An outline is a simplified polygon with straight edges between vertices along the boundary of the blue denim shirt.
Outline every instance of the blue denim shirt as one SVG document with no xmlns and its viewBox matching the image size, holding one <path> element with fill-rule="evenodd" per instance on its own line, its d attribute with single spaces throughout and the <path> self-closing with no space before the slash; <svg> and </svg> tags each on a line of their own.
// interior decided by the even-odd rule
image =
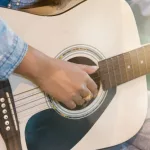
<svg viewBox="0 0 150 150">
<path fill-rule="evenodd" d="M 0 17 L 0 80 L 5 80 L 12 74 L 15 69 L 21 62 L 27 51 L 28 47 L 27 43 L 24 42 L 20 37 L 16 35 L 6 23 Z M 0 7 L 8 7 L 9 4 L 11 4 L 11 8 L 14 9 L 20 8 L 23 6 L 32 5 L 35 0 L 10 0 L 0 0 Z M 19 1 L 19 6 L 18 4 Z"/>
<path fill-rule="evenodd" d="M 6 23 L 0 17 L 0 80 L 4 80 L 8 78 L 13 72 L 15 69 L 21 62 L 27 51 L 28 47 L 27 43 L 24 42 L 20 37 L 16 35 Z M 36 0 L 0 0 L 0 6 L 3 7 L 8 7 L 9 4 L 11 4 L 11 8 L 14 9 L 20 8 L 23 6 L 32 5 Z"/>
<path fill-rule="evenodd" d="M 27 44 L 11 30 L 1 18 L 0 21 L 0 80 L 4 80 L 7 79 L 17 66 L 19 65 L 23 58 L 28 48 Z"/>
<path fill-rule="evenodd" d="M 0 6 L 3 7 L 9 7 L 13 9 L 17 9 L 25 6 L 29 6 L 33 4 L 39 0 L 0 0 Z"/>
</svg>

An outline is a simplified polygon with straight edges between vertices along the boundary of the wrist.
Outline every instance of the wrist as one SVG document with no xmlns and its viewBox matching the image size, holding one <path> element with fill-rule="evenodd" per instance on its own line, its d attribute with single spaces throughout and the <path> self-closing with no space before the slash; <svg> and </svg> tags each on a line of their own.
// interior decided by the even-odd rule
<svg viewBox="0 0 150 150">
<path fill-rule="evenodd" d="M 47 69 L 47 68 L 51 69 L 49 68 L 50 66 L 50 58 L 42 53 L 35 49 L 30 46 L 29 45 L 28 50 L 22 61 L 18 67 L 16 68 L 15 73 L 19 74 L 25 77 L 31 79 L 29 80 L 33 80 L 41 77 Z"/>
</svg>

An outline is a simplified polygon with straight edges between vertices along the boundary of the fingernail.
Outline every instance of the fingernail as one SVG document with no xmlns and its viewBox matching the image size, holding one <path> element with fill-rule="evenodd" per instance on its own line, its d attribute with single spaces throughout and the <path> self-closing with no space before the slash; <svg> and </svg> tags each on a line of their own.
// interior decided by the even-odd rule
<svg viewBox="0 0 150 150">
<path fill-rule="evenodd" d="M 98 93 L 98 91 L 96 91 L 93 96 L 95 99 L 97 97 Z"/>
<path fill-rule="evenodd" d="M 96 70 L 100 67 L 97 66 L 90 66 L 95 70 Z"/>
<path fill-rule="evenodd" d="M 71 102 L 72 108 L 72 109 L 76 108 L 76 104 L 73 102 Z"/>
</svg>

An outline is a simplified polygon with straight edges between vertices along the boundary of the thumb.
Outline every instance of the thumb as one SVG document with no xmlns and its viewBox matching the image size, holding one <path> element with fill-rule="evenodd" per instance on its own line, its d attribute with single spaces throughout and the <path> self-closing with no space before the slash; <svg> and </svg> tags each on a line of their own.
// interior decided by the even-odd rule
<svg viewBox="0 0 150 150">
<path fill-rule="evenodd" d="M 91 66 L 78 64 L 78 67 L 82 69 L 84 71 L 89 74 L 94 74 L 92 73 L 96 72 L 99 67 L 97 66 Z"/>
</svg>

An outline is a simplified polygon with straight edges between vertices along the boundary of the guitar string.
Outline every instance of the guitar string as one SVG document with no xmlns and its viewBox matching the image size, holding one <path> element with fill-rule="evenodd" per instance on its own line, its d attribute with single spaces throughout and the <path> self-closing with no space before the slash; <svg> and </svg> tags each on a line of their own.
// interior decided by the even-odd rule
<svg viewBox="0 0 150 150">
<path fill-rule="evenodd" d="M 19 108 L 20 108 L 32 103 L 37 102 L 37 101 L 43 99 L 41 98 L 46 98 L 45 94 L 44 93 L 43 97 L 38 98 L 36 99 L 23 104 L 22 105 L 16 104 L 16 109 Z M 41 93 L 43 94 L 42 91 Z M 26 99 L 29 97 L 25 98 Z"/>
<path fill-rule="evenodd" d="M 21 114 L 23 112 L 27 110 L 29 110 L 37 106 L 44 105 L 42 104 L 47 104 L 46 100 L 45 102 L 40 103 L 31 107 L 30 108 L 30 104 L 28 108 L 27 106 L 27 108 L 22 110 L 19 112 L 18 111 L 17 114 Z M 22 106 L 21 107 L 22 107 L 29 104 L 29 103 L 27 103 Z M 34 102 L 38 100 L 35 100 L 30 103 L 34 103 Z M 19 108 L 21 106 L 19 106 L 17 107 L 16 108 L 16 112 L 17 110 L 17 108 Z M 40 99 L 44 98 L 46 97 L 43 97 Z"/>
<path fill-rule="evenodd" d="M 44 97 L 39 97 L 41 98 L 37 98 L 37 99 L 33 101 L 29 101 L 28 103 L 20 105 L 19 105 L 15 108 L 19 108 L 23 106 L 34 102 L 42 99 L 42 98 L 46 98 Z"/>
<path fill-rule="evenodd" d="M 33 108 L 37 106 L 43 105 L 42 104 L 47 104 L 47 102 L 45 101 L 36 105 L 32 106 L 32 107 L 29 107 L 23 110 L 20 111 L 17 111 L 17 108 L 19 108 L 20 106 L 19 107 L 16 107 L 16 112 L 17 112 L 17 114 L 23 113 L 21 113 L 25 111 Z M 43 99 L 43 98 L 47 98 L 45 96 L 38 99 L 39 100 Z M 37 100 L 33 101 L 30 103 L 37 101 Z M 10 110 L 12 110 L 11 108 Z M 23 105 L 24 106 L 24 105 Z M 22 107 L 22 106 L 21 107 Z"/>
<path fill-rule="evenodd" d="M 39 106 L 46 103 L 47 102 L 43 102 L 37 105 L 35 105 L 29 108 L 27 108 L 23 110 L 17 112 L 17 114 L 19 114 L 25 111 L 33 108 L 37 106 Z"/>
<path fill-rule="evenodd" d="M 17 94 L 12 95 L 15 96 L 17 96 L 21 94 L 25 94 L 24 93 L 32 91 L 36 89 L 39 89 L 39 87 L 38 87 L 31 89 Z"/>
<path fill-rule="evenodd" d="M 92 79 L 98 79 L 100 77 L 98 76 L 94 78 Z M 22 111 L 20 112 L 22 112 L 31 108 L 34 108 L 32 107 L 26 109 Z M 33 96 L 34 96 L 40 93 L 44 93 L 42 92 L 40 92 L 34 95 Z M 26 93 L 28 91 L 21 93 L 20 94 Z M 19 101 L 24 100 L 22 99 L 26 99 L 24 98 L 19 100 Z M 24 105 L 30 104 L 28 103 L 32 103 L 30 102 L 25 104 Z M 99 84 L 99 80 L 98 82 L 94 81 Z M 38 104 L 37 106 L 41 105 L 42 104 Z M 18 93 L 16 96 L 19 95 Z M 37 101 L 35 100 L 36 101 L 31 101 L 33 102 Z M 31 98 L 32 96 L 32 95 L 30 96 Z M 36 87 L 35 89 L 37 89 Z M 32 90 L 34 90 L 33 88 Z M 27 98 L 29 97 L 25 97 Z M 30 91 L 31 91 L 31 90 L 30 89 Z M 43 98 L 44 98 L 44 97 L 43 96 Z M 17 99 L 17 101 L 18 101 L 18 100 Z M 44 101 L 44 103 L 45 103 L 45 102 Z M 17 108 L 17 107 L 16 106 L 16 108 Z"/>
<path fill-rule="evenodd" d="M 40 93 L 43 93 L 43 92 L 40 92 L 23 98 L 18 100 L 16 100 L 16 103 L 17 101 L 20 101 L 25 99 L 36 95 Z M 25 92 L 16 95 L 14 95 L 14 98 L 15 96 L 21 95 L 29 91 L 25 91 Z M 96 79 L 99 78 L 100 76 L 94 77 L 93 79 Z M 28 104 L 31 103 L 30 101 L 29 103 L 25 104 L 26 105 Z M 34 90 L 38 88 L 35 88 L 35 89 L 31 89 Z M 34 101 L 32 101 L 33 103 Z M 36 101 L 36 100 L 35 101 Z M 29 109 L 30 109 L 30 108 Z"/>
<path fill-rule="evenodd" d="M 30 90 L 14 95 L 14 97 L 13 95 L 14 99 L 15 99 L 15 97 L 19 96 L 28 92 L 32 91 L 36 89 L 39 89 L 40 91 L 40 92 L 32 94 L 22 98 L 18 99 L 15 100 L 15 102 L 16 102 L 26 99 L 24 98 L 28 98 L 36 95 L 41 93 L 45 93 L 38 88 L 35 88 Z M 98 79 L 100 77 L 96 77 L 93 79 Z M 94 83 L 100 84 L 98 82 L 100 81 L 98 81 Z"/>
<path fill-rule="evenodd" d="M 30 90 L 24 92 L 14 95 L 14 97 L 20 95 L 24 94 L 25 93 L 39 88 L 37 87 L 38 88 L 34 88 Z M 98 73 L 97 71 L 98 75 L 97 77 L 93 77 L 93 79 L 96 79 L 100 77 L 99 72 Z M 21 99 L 17 101 L 23 100 Z M 118 57 L 117 56 L 117 58 L 118 58 Z M 107 60 L 107 59 L 106 58 L 106 60 Z M 24 98 L 23 97 L 23 99 L 24 99 Z"/>
<path fill-rule="evenodd" d="M 16 109 L 17 115 L 19 115 L 23 112 L 29 110 L 30 110 L 35 107 L 40 106 L 46 103 L 47 102 L 42 102 L 42 103 L 35 105 L 29 108 L 23 109 L 25 110 L 17 111 Z M 30 115 L 30 112 L 29 113 Z"/>
<path fill-rule="evenodd" d="M 46 98 L 45 94 L 44 93 L 44 97 L 42 97 L 31 102 L 26 103 L 22 105 L 18 105 L 18 107 L 16 104 L 16 109 L 19 108 L 24 107 L 26 105 L 33 103 L 38 100 L 41 100 L 42 98 Z M 18 114 L 27 110 L 33 108 L 33 106 L 31 107 L 29 107 L 19 112 L 16 113 Z M 35 105 L 34 108 L 36 106 L 40 106 L 42 104 L 47 103 L 46 100 L 45 102 Z M 25 99 L 28 98 L 27 96 Z M 39 92 L 42 93 L 44 92 Z M 12 110 L 12 109 L 11 108 L 11 110 Z"/>
<path fill-rule="evenodd" d="M 37 87 L 35 88 L 34 88 L 30 90 L 25 91 L 17 94 L 12 95 L 15 97 L 16 97 L 25 93 L 32 91 L 36 89 L 40 89 L 39 90 L 41 89 Z M 101 78 L 98 76 L 96 77 L 94 77 L 93 80 L 98 79 L 96 78 Z M 42 93 L 42 92 L 41 91 L 41 93 Z M 21 100 L 21 99 L 20 98 L 20 100 Z M 18 101 L 19 101 L 19 100 L 18 99 Z"/>
<path fill-rule="evenodd" d="M 35 94 L 22 98 L 24 99 L 20 99 L 19 101 L 24 100 L 30 97 L 35 96 L 39 94 L 44 94 L 44 98 L 43 96 L 44 99 L 46 97 L 44 93 L 42 92 L 40 92 Z M 34 102 L 38 100 L 37 98 L 36 100 L 28 102 L 28 103 L 23 104 L 23 106 L 24 106 L 31 103 L 32 102 Z M 15 108 L 18 108 L 22 105 L 19 105 Z M 18 102 L 18 100 L 16 101 L 14 102 Z"/>
<path fill-rule="evenodd" d="M 18 102 L 23 100 L 27 98 L 29 98 L 33 96 L 35 96 L 44 92 L 37 92 L 39 93 L 35 93 L 28 96 L 24 97 L 20 99 L 15 100 L 15 102 Z"/>
</svg>

